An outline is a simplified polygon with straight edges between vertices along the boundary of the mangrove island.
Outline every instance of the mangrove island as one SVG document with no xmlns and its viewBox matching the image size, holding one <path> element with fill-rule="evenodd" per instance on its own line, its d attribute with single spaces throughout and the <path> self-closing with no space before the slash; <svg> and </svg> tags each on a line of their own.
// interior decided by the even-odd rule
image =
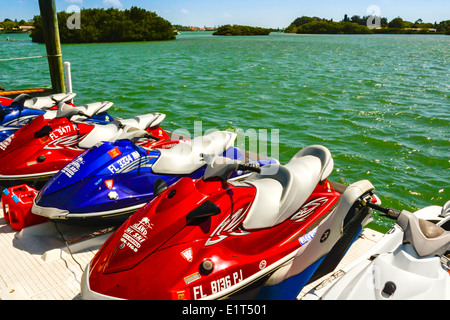
<svg viewBox="0 0 450 320">
<path fill-rule="evenodd" d="M 219 27 L 213 34 L 213 35 L 224 36 L 242 36 L 263 35 L 269 35 L 272 30 L 264 28 L 238 25 L 234 25 L 232 26 L 228 24 L 229 25 L 224 25 Z"/>
<path fill-rule="evenodd" d="M 82 9 L 80 13 L 81 21 L 80 28 L 69 29 L 67 25 L 67 20 L 74 14 L 63 11 L 57 13 L 60 38 L 61 43 L 89 43 L 112 42 L 151 41 L 172 40 L 176 39 L 173 26 L 170 22 L 160 17 L 156 13 L 132 6 L 131 8 L 123 11 L 116 9 Z M 34 16 L 34 28 L 31 33 L 32 42 L 45 43 L 41 16 Z"/>
</svg>

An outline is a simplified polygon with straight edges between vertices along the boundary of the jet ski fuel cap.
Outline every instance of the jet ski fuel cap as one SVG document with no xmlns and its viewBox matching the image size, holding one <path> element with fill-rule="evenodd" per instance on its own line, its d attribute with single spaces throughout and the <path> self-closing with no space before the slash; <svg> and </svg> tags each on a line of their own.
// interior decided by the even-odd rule
<svg viewBox="0 0 450 320">
<path fill-rule="evenodd" d="M 118 193 L 116 191 L 112 191 L 108 193 L 108 198 L 111 200 L 116 200 L 118 197 Z"/>
<path fill-rule="evenodd" d="M 200 269 L 200 273 L 204 275 L 208 275 L 209 274 L 213 271 L 214 265 L 212 261 L 208 259 L 205 260 L 201 262 L 199 269 Z"/>
</svg>

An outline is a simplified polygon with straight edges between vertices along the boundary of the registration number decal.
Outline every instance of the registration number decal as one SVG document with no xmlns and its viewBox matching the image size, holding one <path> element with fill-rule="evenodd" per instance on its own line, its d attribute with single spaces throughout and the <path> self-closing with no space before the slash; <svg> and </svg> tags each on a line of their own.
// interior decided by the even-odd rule
<svg viewBox="0 0 450 320">
<path fill-rule="evenodd" d="M 217 293 L 230 287 L 244 280 L 242 269 L 224 277 L 222 277 L 216 280 L 211 281 L 209 285 L 205 288 L 201 285 L 193 287 L 193 294 L 195 300 L 206 297 L 206 296 Z M 210 292 L 208 295 L 208 291 Z"/>
</svg>

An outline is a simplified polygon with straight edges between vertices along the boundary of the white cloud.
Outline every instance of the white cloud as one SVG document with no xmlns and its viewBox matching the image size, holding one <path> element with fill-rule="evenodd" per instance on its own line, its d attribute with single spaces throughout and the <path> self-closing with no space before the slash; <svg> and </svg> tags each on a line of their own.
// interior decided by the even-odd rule
<svg viewBox="0 0 450 320">
<path fill-rule="evenodd" d="M 224 12 L 223 16 L 226 18 L 231 18 L 232 16 L 232 15 L 226 12 Z"/>
<path fill-rule="evenodd" d="M 78 5 L 72 4 L 73 5 L 69 5 L 66 9 L 66 12 L 69 13 L 74 13 L 72 12 L 80 13 L 81 11 L 80 7 Z M 82 4 L 81 2 L 80 5 Z"/>
<path fill-rule="evenodd" d="M 121 0 L 103 0 L 103 5 L 109 7 L 120 8 L 124 7 L 123 6 L 120 1 Z"/>
<path fill-rule="evenodd" d="M 182 10 L 181 8 L 181 12 L 184 14 L 189 14 L 189 10 L 183 8 Z"/>
<path fill-rule="evenodd" d="M 82 5 L 83 4 L 83 0 L 65 0 L 66 3 L 74 4 L 78 4 Z"/>
</svg>

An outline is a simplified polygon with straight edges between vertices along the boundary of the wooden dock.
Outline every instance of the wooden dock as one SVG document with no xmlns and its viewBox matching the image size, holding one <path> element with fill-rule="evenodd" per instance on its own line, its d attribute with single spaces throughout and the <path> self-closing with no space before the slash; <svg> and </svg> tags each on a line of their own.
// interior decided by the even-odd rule
<svg viewBox="0 0 450 320">
<path fill-rule="evenodd" d="M 12 99 L 19 95 L 24 93 L 33 96 L 33 97 L 38 96 L 42 96 L 49 95 L 53 93 L 53 89 L 52 88 L 44 87 L 38 87 L 34 88 L 24 89 L 12 90 L 0 91 L 0 96 L 6 97 Z"/>
<path fill-rule="evenodd" d="M 81 300 L 80 289 L 80 283 L 83 270 L 104 242 L 110 235 L 112 231 L 108 229 L 94 233 L 95 229 L 89 230 L 84 227 L 76 227 L 48 222 L 25 228 L 20 232 L 13 229 L 5 220 L 1 208 L 0 211 L 0 300 Z M 355 242 L 337 268 L 338 270 L 357 258 L 371 247 L 381 238 L 382 234 L 370 229 L 365 229 L 360 238 Z M 329 276 L 327 275 L 304 288 L 299 297 L 303 295 Z"/>
</svg>

